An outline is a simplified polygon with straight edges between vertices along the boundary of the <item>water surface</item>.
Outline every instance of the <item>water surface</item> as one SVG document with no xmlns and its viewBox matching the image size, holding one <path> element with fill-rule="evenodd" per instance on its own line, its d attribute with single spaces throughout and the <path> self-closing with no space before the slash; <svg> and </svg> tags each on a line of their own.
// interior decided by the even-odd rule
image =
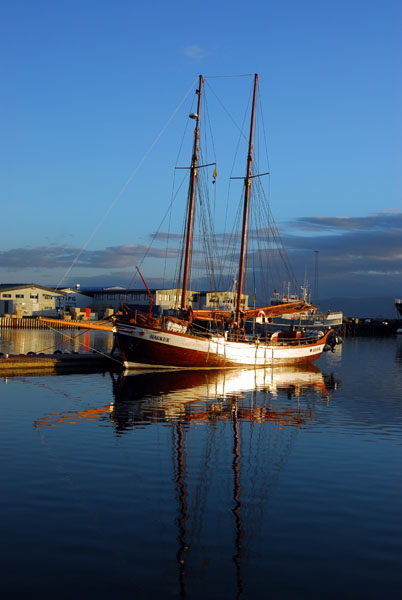
<svg viewBox="0 0 402 600">
<path fill-rule="evenodd" d="M 7 378 L 0 383 L 2 474 L 1 590 L 9 595 L 30 593 L 42 597 L 155 598 L 398 598 L 402 587 L 402 476 L 402 338 L 356 338 L 347 340 L 341 350 L 323 355 L 312 368 L 292 369 L 143 373 L 126 377 L 107 374 Z"/>
</svg>

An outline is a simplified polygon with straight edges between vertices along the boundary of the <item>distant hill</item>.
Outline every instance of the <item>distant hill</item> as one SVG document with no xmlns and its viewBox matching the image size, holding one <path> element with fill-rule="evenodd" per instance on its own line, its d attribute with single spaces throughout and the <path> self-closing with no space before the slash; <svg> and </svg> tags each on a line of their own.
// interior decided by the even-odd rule
<svg viewBox="0 0 402 600">
<path fill-rule="evenodd" d="M 325 299 L 319 301 L 320 310 L 324 312 L 328 310 L 341 310 L 346 317 L 369 318 L 382 318 L 395 319 L 400 317 L 395 307 L 395 297 L 370 297 L 356 298 L 334 297 L 333 298 Z"/>
</svg>

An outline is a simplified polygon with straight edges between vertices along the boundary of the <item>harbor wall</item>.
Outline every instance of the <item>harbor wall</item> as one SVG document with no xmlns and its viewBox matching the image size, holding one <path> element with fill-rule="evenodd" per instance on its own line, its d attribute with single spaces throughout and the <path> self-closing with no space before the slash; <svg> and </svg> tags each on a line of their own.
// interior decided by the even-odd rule
<svg viewBox="0 0 402 600">
<path fill-rule="evenodd" d="M 380 337 L 394 335 L 397 333 L 398 328 L 402 328 L 402 321 L 397 319 L 368 319 L 348 318 L 344 318 L 342 328 L 344 337 L 362 337 L 367 336 Z"/>
<path fill-rule="evenodd" d="M 81 327 L 85 326 L 85 321 L 64 320 L 62 319 L 58 322 L 53 322 L 51 325 L 36 318 L 30 318 L 28 317 L 22 318 L 14 316 L 5 316 L 0 318 L 0 329 L 4 328 L 11 329 L 41 329 L 70 330 L 77 329 L 77 324 Z M 88 322 L 89 326 L 91 323 L 89 320 Z"/>
</svg>

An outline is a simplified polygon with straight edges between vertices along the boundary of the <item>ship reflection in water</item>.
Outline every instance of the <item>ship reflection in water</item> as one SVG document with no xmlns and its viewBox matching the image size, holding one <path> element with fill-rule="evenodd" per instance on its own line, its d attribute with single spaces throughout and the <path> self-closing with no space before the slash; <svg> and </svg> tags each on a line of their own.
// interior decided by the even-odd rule
<svg viewBox="0 0 402 600">
<path fill-rule="evenodd" d="M 228 554 L 232 563 L 234 592 L 233 597 L 243 598 L 246 587 L 243 574 L 245 546 L 249 546 L 259 519 L 250 518 L 250 507 L 258 505 L 258 496 L 266 504 L 269 488 L 277 477 L 291 448 L 291 442 L 295 429 L 314 418 L 314 407 L 308 402 L 306 406 L 299 401 L 306 390 L 311 390 L 316 397 L 329 401 L 330 393 L 322 374 L 315 365 L 298 369 L 288 367 L 265 370 L 241 369 L 226 371 L 173 371 L 122 376 L 116 380 L 114 388 L 115 402 L 110 416 L 118 432 L 160 421 L 172 424 L 172 455 L 175 487 L 177 539 L 176 558 L 180 598 L 188 597 L 194 570 L 194 555 L 202 555 L 195 541 L 194 531 L 205 526 L 202 522 L 211 520 L 212 510 L 201 516 L 201 507 L 211 504 L 217 482 L 210 472 L 215 448 L 221 448 L 221 459 L 227 463 L 225 504 L 232 519 L 232 546 Z M 216 422 L 225 422 L 229 425 L 224 454 L 220 443 L 209 440 L 208 458 L 201 469 L 197 469 L 199 484 L 195 484 L 191 469 L 192 455 L 198 453 L 193 435 L 195 425 L 204 425 L 216 435 Z M 269 444 L 256 432 L 257 447 L 250 431 L 256 425 L 270 421 L 275 426 L 277 436 L 270 436 Z M 246 464 L 257 463 L 266 463 L 258 474 L 241 473 Z M 271 403 L 282 391 L 287 401 L 285 407 L 279 402 L 276 408 Z M 255 493 L 256 480 L 268 488 Z M 209 559 L 204 550 L 203 569 L 208 568 Z M 248 425 L 249 432 L 245 431 L 242 425 Z M 222 440 L 222 430 L 217 439 Z M 290 435 L 283 435 L 286 428 Z"/>
<path fill-rule="evenodd" d="M 76 424 L 82 419 L 108 422 L 118 435 L 133 433 L 153 424 L 166 423 L 170 429 L 170 441 L 166 449 L 171 456 L 169 495 L 174 505 L 175 532 L 171 553 L 175 555 L 177 595 L 182 598 L 189 597 L 194 578 L 200 577 L 197 564 L 202 556 L 202 577 L 216 570 L 212 566 L 217 533 L 212 533 L 213 539 L 208 538 L 209 523 L 216 520 L 225 522 L 230 532 L 226 536 L 228 547 L 220 560 L 231 572 L 232 597 L 242 598 L 247 587 L 242 570 L 248 560 L 244 550 L 253 546 L 252 539 L 258 536 L 258 530 L 268 506 L 271 486 L 276 482 L 290 452 L 297 431 L 315 419 L 315 401 L 328 403 L 335 385 L 314 364 L 300 368 L 242 369 L 219 371 L 196 371 L 132 372 L 112 378 L 114 400 L 111 404 L 88 410 L 49 414 L 35 421 L 36 427 Z M 264 423 L 270 428 L 270 432 L 260 428 Z M 201 544 L 200 535 L 209 541 Z"/>
<path fill-rule="evenodd" d="M 302 367 L 278 367 L 262 369 L 204 370 L 129 371 L 119 376 L 111 375 L 112 379 L 114 402 L 100 407 L 78 411 L 52 412 L 35 421 L 35 427 L 52 426 L 63 424 L 76 424 L 80 419 L 91 420 L 107 419 L 113 423 L 117 432 L 121 432 L 138 424 L 142 425 L 154 422 L 205 422 L 231 419 L 234 405 L 240 420 L 257 422 L 274 421 L 283 426 L 297 426 L 308 420 L 314 419 L 314 412 L 310 402 L 302 406 L 299 401 L 309 389 L 315 397 L 330 401 L 331 391 L 339 385 L 330 377 L 324 377 L 316 365 L 307 365 Z M 294 405 L 283 408 L 274 408 L 271 404 L 279 394 L 296 401 Z"/>
<path fill-rule="evenodd" d="M 268 402 L 282 392 L 289 398 L 299 399 L 306 388 L 311 388 L 319 398 L 330 399 L 330 392 L 320 371 L 314 364 L 298 369 L 291 367 L 280 367 L 269 369 L 241 369 L 217 371 L 168 371 L 161 373 L 150 372 L 124 375 L 117 379 L 114 386 L 115 404 L 111 415 L 118 431 L 139 423 L 158 421 L 204 422 L 230 419 L 235 405 L 239 419 L 249 421 L 276 421 L 284 426 L 300 424 L 306 418 L 312 418 L 311 408 L 301 408 L 298 403 L 283 410 L 274 410 Z"/>
<path fill-rule="evenodd" d="M 230 595 L 222 588 L 222 597 L 246 598 L 251 584 L 245 573 L 250 566 L 250 554 L 257 548 L 261 525 L 266 519 L 273 490 L 290 455 L 298 432 L 316 420 L 317 403 L 327 405 L 337 384 L 329 377 L 324 377 L 317 365 L 299 367 L 280 367 L 265 369 L 254 369 L 145 372 L 139 371 L 112 377 L 113 402 L 96 408 L 47 414 L 35 422 L 36 428 L 77 424 L 82 420 L 99 422 L 113 428 L 118 437 L 133 438 L 136 431 L 142 437 L 146 427 L 168 427 L 163 453 L 168 458 L 165 475 L 159 472 L 160 455 L 154 456 L 147 469 L 158 471 L 160 481 L 152 501 L 157 507 L 162 493 L 164 510 L 170 512 L 170 526 L 175 525 L 163 560 L 174 560 L 168 577 L 175 580 L 176 598 L 198 597 L 196 589 L 202 580 L 207 587 L 227 572 Z M 148 492 L 135 485 L 137 499 L 149 506 Z M 159 537 L 157 532 L 146 531 L 147 536 Z M 150 555 L 140 557 L 143 561 L 156 559 Z"/>
<path fill-rule="evenodd" d="M 242 598 L 246 587 L 243 572 L 245 562 L 244 547 L 251 545 L 268 505 L 269 491 L 276 480 L 291 450 L 294 437 L 298 429 L 315 420 L 315 400 L 329 402 L 335 383 L 324 376 L 315 364 L 300 368 L 288 367 L 265 369 L 254 369 L 145 372 L 131 372 L 119 376 L 111 375 L 114 401 L 98 408 L 47 414 L 35 422 L 36 428 L 80 423 L 81 420 L 107 422 L 113 426 L 117 435 L 128 434 L 153 424 L 164 423 L 170 427 L 171 432 L 168 452 L 171 456 L 170 496 L 175 505 L 175 540 L 171 551 L 175 556 L 178 597 L 187 598 L 198 569 L 195 565 L 201 555 L 204 565 L 201 572 L 216 570 L 210 566 L 217 540 L 202 544 L 194 533 L 197 529 L 207 535 L 208 523 L 217 519 L 227 523 L 231 532 L 225 539 L 231 540 L 225 555 L 220 561 L 231 563 L 233 593 L 231 597 Z M 271 434 L 255 429 L 265 423 L 270 426 Z M 205 439 L 208 447 L 207 456 L 198 461 L 205 450 Z M 250 510 L 259 512 L 258 518 L 250 516 Z M 192 464 L 195 459 L 197 463 L 194 475 Z M 195 431 L 202 427 L 201 438 Z"/>
</svg>

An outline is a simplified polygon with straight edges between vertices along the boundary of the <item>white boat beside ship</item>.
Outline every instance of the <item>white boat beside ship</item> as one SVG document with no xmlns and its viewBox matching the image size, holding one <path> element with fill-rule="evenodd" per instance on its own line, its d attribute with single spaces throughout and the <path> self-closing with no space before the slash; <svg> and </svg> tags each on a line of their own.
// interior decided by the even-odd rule
<svg viewBox="0 0 402 600">
<path fill-rule="evenodd" d="M 261 315 L 256 319 L 257 327 L 256 331 L 262 330 L 262 326 L 268 331 L 272 333 L 278 331 L 289 329 L 297 329 L 320 330 L 326 331 L 332 329 L 337 331 L 341 330 L 343 323 L 343 311 L 330 311 L 322 312 L 311 305 L 306 311 L 296 313 L 291 311 L 272 318 Z M 271 306 L 286 306 L 298 301 L 303 301 L 308 305 L 310 304 L 306 286 L 302 287 L 299 295 L 290 293 L 288 289 L 281 294 L 276 290 L 271 299 Z"/>
</svg>

